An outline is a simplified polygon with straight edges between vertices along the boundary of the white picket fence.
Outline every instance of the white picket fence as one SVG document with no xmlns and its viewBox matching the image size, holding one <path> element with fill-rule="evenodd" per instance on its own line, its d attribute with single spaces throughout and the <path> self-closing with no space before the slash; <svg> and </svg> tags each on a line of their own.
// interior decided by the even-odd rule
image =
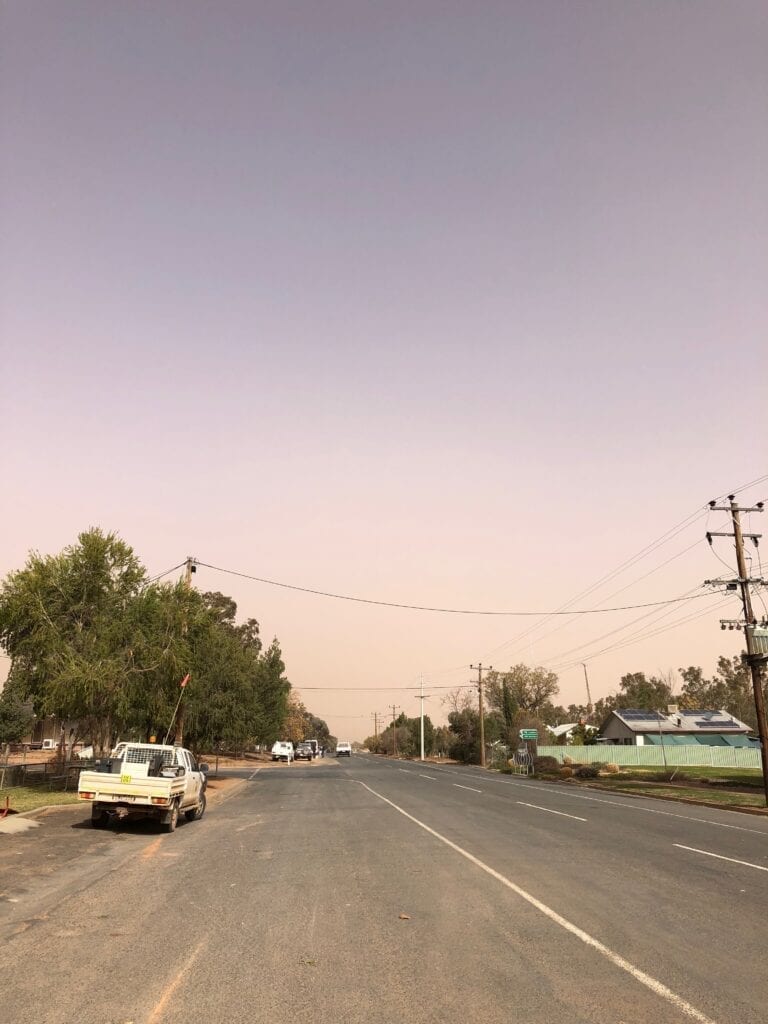
<svg viewBox="0 0 768 1024">
<path fill-rule="evenodd" d="M 578 763 L 609 762 L 623 766 L 680 766 L 692 766 L 728 767 L 761 769 L 760 748 L 744 748 L 709 746 L 698 744 L 664 747 L 657 746 L 601 745 L 584 746 L 560 746 L 538 745 L 537 751 L 539 756 L 551 756 L 562 762 L 566 756 Z"/>
</svg>

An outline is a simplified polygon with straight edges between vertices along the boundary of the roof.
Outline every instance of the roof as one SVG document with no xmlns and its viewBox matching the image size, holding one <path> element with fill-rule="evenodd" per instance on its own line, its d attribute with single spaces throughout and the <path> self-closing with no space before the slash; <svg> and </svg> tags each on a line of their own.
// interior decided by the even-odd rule
<svg viewBox="0 0 768 1024">
<path fill-rule="evenodd" d="M 583 724 L 585 728 L 594 730 L 598 727 L 589 724 L 576 722 L 578 723 L 570 723 L 553 726 L 547 726 L 547 730 L 556 737 L 560 737 L 567 734 L 578 727 L 579 725 Z"/>
<path fill-rule="evenodd" d="M 635 733 L 692 734 L 729 733 L 747 734 L 752 731 L 750 727 L 724 710 L 694 709 L 680 709 L 676 713 L 667 715 L 645 709 L 627 709 L 621 708 L 611 712 L 626 728 Z M 601 727 L 601 733 L 610 720 L 610 715 Z"/>
</svg>

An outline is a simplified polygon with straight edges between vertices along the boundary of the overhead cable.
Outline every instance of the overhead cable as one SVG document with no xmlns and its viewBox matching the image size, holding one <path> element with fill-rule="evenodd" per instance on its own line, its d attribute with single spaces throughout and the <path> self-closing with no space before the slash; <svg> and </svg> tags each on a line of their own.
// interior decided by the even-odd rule
<svg viewBox="0 0 768 1024">
<path fill-rule="evenodd" d="M 560 615 L 589 615 L 656 607 L 684 602 L 708 595 L 703 594 L 692 597 L 680 597 L 645 603 L 607 608 L 577 609 L 548 611 L 506 610 L 483 610 L 437 607 L 344 595 L 277 581 L 217 566 L 197 560 L 196 564 L 220 572 L 287 590 L 356 603 L 401 609 L 447 614 L 486 616 L 534 617 Z"/>
</svg>

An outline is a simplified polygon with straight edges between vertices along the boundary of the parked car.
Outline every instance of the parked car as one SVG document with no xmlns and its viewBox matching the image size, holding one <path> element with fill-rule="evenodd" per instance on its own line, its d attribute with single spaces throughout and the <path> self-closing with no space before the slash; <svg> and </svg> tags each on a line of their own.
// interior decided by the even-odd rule
<svg viewBox="0 0 768 1024">
<path fill-rule="evenodd" d="M 198 764 L 192 752 L 180 747 L 152 744 L 120 743 L 108 758 L 98 763 L 96 769 L 79 773 L 78 799 L 91 802 L 91 823 L 94 828 L 108 828 L 113 822 L 132 817 L 152 817 L 159 821 L 166 832 L 173 832 L 182 813 L 188 821 L 199 820 L 205 811 L 208 764 Z"/>
<path fill-rule="evenodd" d="M 278 741 L 272 746 L 271 756 L 273 761 L 284 761 L 289 764 L 293 761 L 295 756 L 292 742 L 288 741 Z"/>
<path fill-rule="evenodd" d="M 298 744 L 295 750 L 295 760 L 305 760 L 312 761 L 314 754 L 311 744 L 307 742 L 303 742 Z"/>
<path fill-rule="evenodd" d="M 351 756 L 352 749 L 350 743 L 345 741 L 337 742 L 336 751 L 336 757 L 345 756 Z"/>
</svg>

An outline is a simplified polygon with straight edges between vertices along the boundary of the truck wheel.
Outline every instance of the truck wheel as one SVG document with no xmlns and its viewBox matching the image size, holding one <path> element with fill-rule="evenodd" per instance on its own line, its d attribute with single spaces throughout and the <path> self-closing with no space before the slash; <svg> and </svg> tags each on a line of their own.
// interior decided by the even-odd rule
<svg viewBox="0 0 768 1024">
<path fill-rule="evenodd" d="M 186 820 L 191 822 L 202 818 L 206 808 L 206 798 L 205 793 L 201 793 L 198 803 L 194 808 L 185 812 Z"/>
<path fill-rule="evenodd" d="M 179 808 L 178 801 L 175 801 L 167 814 L 166 819 L 162 824 L 163 831 L 167 833 L 171 833 L 175 831 L 178 823 L 179 813 Z"/>
<path fill-rule="evenodd" d="M 91 818 L 91 824 L 93 828 L 102 829 L 108 828 L 110 823 L 108 813 L 101 811 L 92 811 Z"/>
</svg>

